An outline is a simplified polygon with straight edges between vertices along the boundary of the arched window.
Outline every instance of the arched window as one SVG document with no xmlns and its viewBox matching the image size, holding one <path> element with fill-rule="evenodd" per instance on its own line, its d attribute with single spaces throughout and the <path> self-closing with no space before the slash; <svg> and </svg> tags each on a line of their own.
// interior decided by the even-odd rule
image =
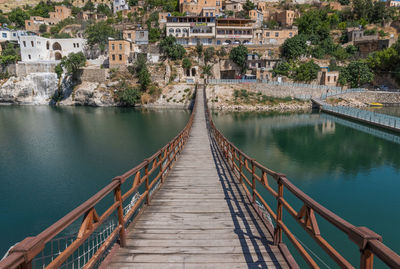
<svg viewBox="0 0 400 269">
<path fill-rule="evenodd" d="M 52 47 L 53 50 L 62 50 L 61 45 L 57 42 L 55 42 Z"/>
<path fill-rule="evenodd" d="M 170 28 L 169 31 L 169 33 L 174 33 L 174 29 L 172 28 Z"/>
<path fill-rule="evenodd" d="M 176 33 L 181 33 L 181 29 L 177 28 L 179 29 L 176 29 Z"/>
<path fill-rule="evenodd" d="M 55 60 L 61 60 L 62 58 L 62 57 L 61 53 L 57 52 L 55 54 Z"/>
</svg>

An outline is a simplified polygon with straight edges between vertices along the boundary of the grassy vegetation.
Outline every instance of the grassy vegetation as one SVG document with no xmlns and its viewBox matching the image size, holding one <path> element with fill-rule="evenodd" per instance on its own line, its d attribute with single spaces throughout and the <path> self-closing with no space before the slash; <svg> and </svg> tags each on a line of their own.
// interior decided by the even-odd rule
<svg viewBox="0 0 400 269">
<path fill-rule="evenodd" d="M 302 102 L 301 100 L 290 98 L 292 97 L 286 97 L 282 98 L 269 96 L 265 95 L 260 92 L 246 91 L 248 90 L 242 89 L 240 90 L 234 90 L 233 96 L 234 98 L 234 104 L 236 105 L 243 104 L 254 105 L 258 104 L 267 105 L 276 105 L 281 103 Z"/>
</svg>

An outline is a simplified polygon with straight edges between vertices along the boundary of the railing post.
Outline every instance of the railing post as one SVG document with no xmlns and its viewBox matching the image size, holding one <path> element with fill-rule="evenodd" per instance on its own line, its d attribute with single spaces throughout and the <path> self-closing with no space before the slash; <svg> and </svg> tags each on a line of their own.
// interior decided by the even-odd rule
<svg viewBox="0 0 400 269">
<path fill-rule="evenodd" d="M 256 184 L 255 171 L 255 167 L 254 160 L 251 160 L 252 170 L 252 202 L 255 203 L 256 201 L 256 192 L 255 194 L 256 188 Z"/>
<path fill-rule="evenodd" d="M 149 205 L 149 197 L 150 193 L 149 186 L 149 177 L 148 170 L 149 162 L 150 161 L 146 160 L 147 164 L 146 162 L 145 169 L 146 185 L 146 193 L 147 191 L 146 198 L 146 204 Z"/>
<path fill-rule="evenodd" d="M 21 253 L 22 256 L 23 254 L 24 261 L 20 266 L 19 268 L 26 269 L 31 269 L 32 267 L 32 261 L 35 257 L 37 255 L 45 248 L 45 245 L 41 238 L 35 237 L 27 237 L 22 241 L 15 246 L 10 250 L 9 254 L 16 253 Z"/>
<path fill-rule="evenodd" d="M 239 176 L 239 182 L 242 183 L 243 178 L 242 180 L 243 163 L 242 156 L 240 153 L 239 155 L 240 170 L 239 173 L 240 173 Z"/>
<path fill-rule="evenodd" d="M 121 185 L 123 182 L 124 181 L 122 177 L 117 177 L 113 179 L 114 180 L 119 181 L 119 185 L 114 189 L 114 197 L 116 202 L 118 202 L 118 210 L 117 208 L 118 220 L 119 224 L 121 227 L 121 229 L 119 233 L 120 237 L 120 246 L 122 247 L 126 247 L 126 237 L 125 224 L 123 211 L 123 207 L 121 191 Z"/>
<path fill-rule="evenodd" d="M 368 242 L 368 241 L 373 240 L 377 240 L 381 242 L 382 242 L 382 237 L 366 227 L 353 227 L 349 232 L 348 236 L 349 236 L 350 240 L 357 244 L 360 250 L 361 257 L 360 258 L 360 268 L 363 269 L 373 269 L 373 258 L 374 256 L 372 252 L 367 248 Z"/>
<path fill-rule="evenodd" d="M 281 200 L 283 197 L 283 188 L 282 179 L 281 175 L 279 175 L 278 182 L 278 188 L 277 207 L 277 212 L 276 217 L 277 217 L 275 230 L 274 233 L 274 245 L 277 245 L 281 243 L 282 241 L 282 228 L 280 227 L 280 223 L 282 220 L 283 208 Z"/>
</svg>

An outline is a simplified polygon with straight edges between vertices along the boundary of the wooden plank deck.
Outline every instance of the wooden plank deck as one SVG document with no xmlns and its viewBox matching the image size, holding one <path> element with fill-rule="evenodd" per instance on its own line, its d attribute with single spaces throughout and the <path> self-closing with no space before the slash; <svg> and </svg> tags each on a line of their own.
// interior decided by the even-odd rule
<svg viewBox="0 0 400 269">
<path fill-rule="evenodd" d="M 110 268 L 260 268 L 289 268 L 283 256 L 278 247 L 273 245 L 271 236 L 248 201 L 241 187 L 230 172 L 212 140 L 209 136 L 206 124 L 202 90 L 197 92 L 197 110 L 189 139 L 181 155 L 161 188 L 155 195 L 150 204 L 136 222 L 128 228 L 128 234 L 127 247 L 118 249 L 107 266 Z"/>
</svg>

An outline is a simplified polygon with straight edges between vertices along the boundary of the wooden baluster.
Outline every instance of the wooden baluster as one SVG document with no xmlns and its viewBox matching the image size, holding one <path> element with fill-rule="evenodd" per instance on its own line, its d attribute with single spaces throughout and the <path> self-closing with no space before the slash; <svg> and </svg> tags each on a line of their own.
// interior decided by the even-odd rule
<svg viewBox="0 0 400 269">
<path fill-rule="evenodd" d="M 239 154 L 239 159 L 240 169 L 239 174 L 240 172 L 239 177 L 239 182 L 242 183 L 243 177 L 242 179 L 243 167 L 243 163 L 242 156 L 243 155 Z"/>
<path fill-rule="evenodd" d="M 149 175 L 148 170 L 149 162 L 148 159 L 145 167 L 146 186 L 146 193 L 147 191 L 146 198 L 146 204 L 149 204 L 149 196 L 150 192 L 149 187 Z"/>
<path fill-rule="evenodd" d="M 366 249 L 362 250 L 361 251 L 361 255 L 360 268 L 363 269 L 373 269 L 373 260 L 374 256 L 372 252 Z"/>
<path fill-rule="evenodd" d="M 117 177 L 113 179 L 119 181 L 119 185 L 114 189 L 114 197 L 115 201 L 119 203 L 117 210 L 118 220 L 119 224 L 121 227 L 121 229 L 119 233 L 120 237 L 120 246 L 122 247 L 126 247 L 126 238 L 125 223 L 124 219 L 122 198 L 121 191 L 121 185 L 123 181 L 124 180 L 120 177 Z"/>
<path fill-rule="evenodd" d="M 274 233 L 274 244 L 277 245 L 281 243 L 282 241 L 282 229 L 279 225 L 279 222 L 282 221 L 283 207 L 281 202 L 281 198 L 283 198 L 283 188 L 282 179 L 279 175 L 278 181 L 278 185 L 277 210 L 277 222 Z"/>
<path fill-rule="evenodd" d="M 255 203 L 256 201 L 256 192 L 255 194 L 256 188 L 256 184 L 255 171 L 255 167 L 254 160 L 251 160 L 252 170 L 252 202 Z"/>
</svg>

